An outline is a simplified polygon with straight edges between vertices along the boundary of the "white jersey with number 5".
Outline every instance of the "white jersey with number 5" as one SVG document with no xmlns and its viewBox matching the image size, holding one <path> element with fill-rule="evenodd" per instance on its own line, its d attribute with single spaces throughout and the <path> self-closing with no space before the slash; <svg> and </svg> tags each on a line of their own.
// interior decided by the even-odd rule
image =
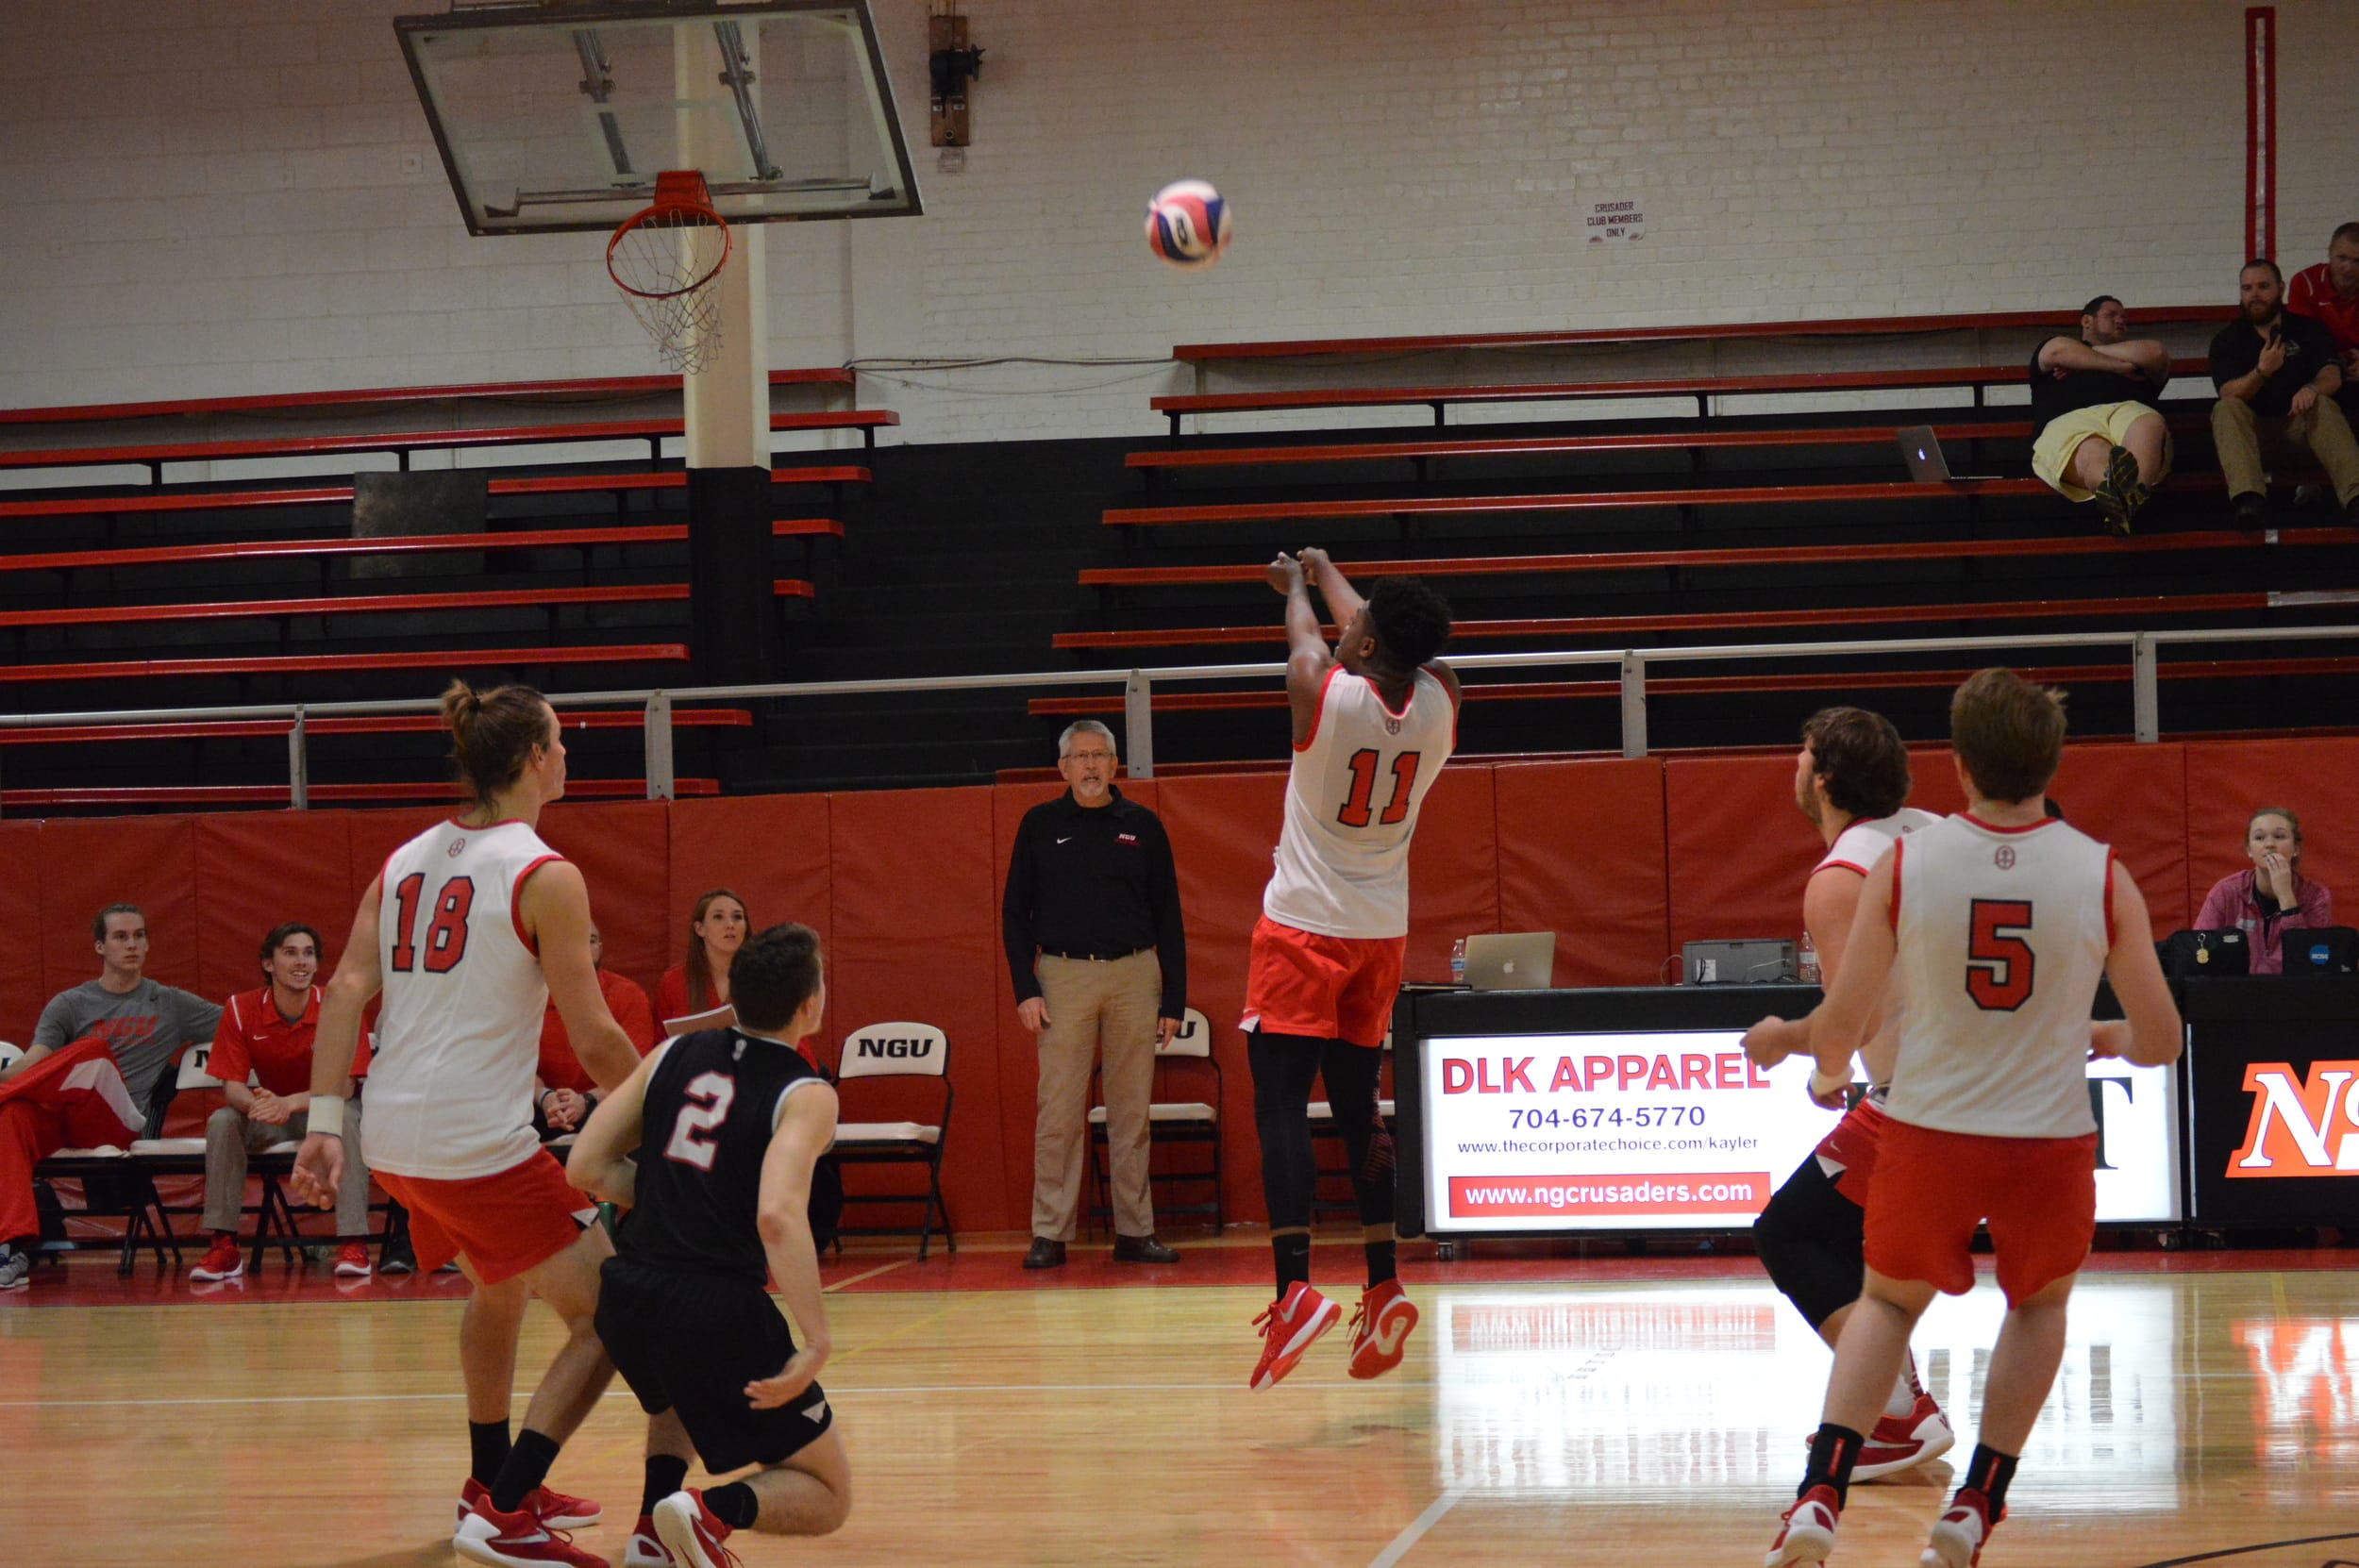
<svg viewBox="0 0 2359 1568">
<path fill-rule="evenodd" d="M 1336 665 L 1325 678 L 1310 739 L 1295 747 L 1272 878 L 1265 891 L 1263 912 L 1274 922 L 1308 932 L 1354 940 L 1402 937 L 1408 929 L 1408 852 L 1422 800 L 1455 747 L 1456 708 L 1445 684 L 1428 668 L 1417 671 L 1404 707 L 1397 713 L 1386 709 L 1373 683 Z"/>
<path fill-rule="evenodd" d="M 530 1124 L 532 1088 L 548 994 L 536 952 L 523 929 L 517 904 L 523 882 L 536 868 L 560 858 L 523 822 L 510 821 L 479 829 L 446 821 L 401 846 L 387 859 L 382 876 L 378 941 L 383 999 L 365 1093 L 364 1150 L 371 1167 L 419 1179 L 464 1179 L 498 1174 L 530 1158 L 540 1146 Z"/>
<path fill-rule="evenodd" d="M 1995 827 L 1962 813 L 1895 841 L 1893 905 L 1900 985 L 1908 999 L 1887 1112 L 1898 1120 L 1936 1130 L 2008 1138 L 2073 1138 L 2097 1131 L 2085 1077 L 2093 1001 L 2113 941 L 2112 849 L 2055 819 L 2018 828 Z"/>
</svg>

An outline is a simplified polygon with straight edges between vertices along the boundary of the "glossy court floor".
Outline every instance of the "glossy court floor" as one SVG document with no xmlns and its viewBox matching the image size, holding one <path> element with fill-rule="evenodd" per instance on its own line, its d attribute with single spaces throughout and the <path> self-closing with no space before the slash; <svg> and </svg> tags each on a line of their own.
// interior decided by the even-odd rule
<svg viewBox="0 0 2359 1568">
<path fill-rule="evenodd" d="M 1012 1239 L 922 1263 L 872 1255 L 828 1265 L 837 1357 L 825 1376 L 855 1467 L 855 1511 L 841 1535 L 815 1543 L 738 1536 L 745 1563 L 1314 1566 L 1757 1564 L 1797 1478 L 1829 1358 L 1748 1259 L 1486 1258 L 1405 1268 L 1426 1317 L 1398 1373 L 1370 1385 L 1348 1380 L 1340 1331 L 1275 1392 L 1246 1391 L 1266 1250 L 1249 1236 L 1194 1247 L 1172 1268 L 1115 1268 L 1087 1247 L 1057 1274 L 1021 1274 Z M 0 1302 L 0 1560 L 84 1565 L 236 1564 L 380 1568 L 442 1562 L 465 1444 L 454 1357 L 460 1282 L 447 1276 L 335 1288 L 317 1268 L 294 1279 L 279 1264 L 206 1295 L 144 1265 L 127 1283 L 88 1256 Z M 1984 1568 L 2359 1566 L 2359 1252 L 2100 1256 L 2076 1294 L 2071 1346 Z M 581 1544 L 617 1558 L 639 1489 L 640 1417 L 618 1387 L 565 1452 L 553 1479 L 608 1506 Z M 1910 1565 L 1952 1474 L 1943 1462 L 1855 1492 L 1834 1563 Z M 1988 1282 L 1968 1298 L 1938 1303 L 1917 1340 L 1929 1384 L 1967 1424 L 2001 1306 Z M 1357 1247 L 1321 1245 L 1317 1277 L 1339 1285 L 1355 1275 Z M 522 1364 L 537 1373 L 555 1338 L 536 1312 Z"/>
</svg>

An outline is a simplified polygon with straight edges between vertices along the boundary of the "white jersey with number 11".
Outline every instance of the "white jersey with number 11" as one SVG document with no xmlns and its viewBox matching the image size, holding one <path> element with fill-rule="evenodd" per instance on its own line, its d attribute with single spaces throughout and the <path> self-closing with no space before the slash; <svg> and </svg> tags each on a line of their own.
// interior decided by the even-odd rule
<svg viewBox="0 0 2359 1568">
<path fill-rule="evenodd" d="M 1337 665 L 1326 676 L 1310 738 L 1295 747 L 1272 878 L 1264 892 L 1263 913 L 1274 922 L 1303 931 L 1352 940 L 1403 937 L 1408 929 L 1408 851 L 1423 799 L 1455 747 L 1456 707 L 1444 682 L 1429 669 L 1419 669 L 1400 711 L 1388 710 L 1372 682 Z"/>
</svg>

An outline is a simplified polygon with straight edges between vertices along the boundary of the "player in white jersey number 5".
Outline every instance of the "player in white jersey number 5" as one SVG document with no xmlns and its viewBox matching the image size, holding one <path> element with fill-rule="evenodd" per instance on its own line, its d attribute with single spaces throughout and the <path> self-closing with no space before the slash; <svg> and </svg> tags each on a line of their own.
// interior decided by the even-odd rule
<svg viewBox="0 0 2359 1568">
<path fill-rule="evenodd" d="M 566 755 L 555 712 L 536 691 L 514 685 L 480 693 L 456 681 L 442 701 L 460 774 L 475 799 L 463 812 L 396 848 L 361 899 L 350 940 L 324 999 L 314 1051 L 312 1117 L 293 1173 L 299 1193 L 323 1206 L 333 1197 L 343 1159 L 341 1088 L 368 1000 L 383 993 L 367 1092 L 366 1153 L 376 1176 L 409 1212 L 417 1260 L 427 1270 L 457 1258 L 474 1285 L 460 1326 L 460 1359 L 467 1397 L 473 1469 L 460 1494 L 453 1547 L 470 1561 L 496 1565 L 604 1563 L 571 1544 L 563 1530 L 596 1521 L 597 1505 L 552 1492 L 544 1483 L 560 1446 L 594 1406 L 613 1372 L 594 1330 L 600 1264 L 612 1249 L 531 1128 L 532 1089 L 544 1016 L 552 998 L 583 1065 L 604 1090 L 618 1088 L 638 1066 L 638 1051 L 607 1009 L 590 951 L 590 906 L 582 876 L 537 835 L 541 809 L 563 794 Z M 568 1336 L 528 1406 L 523 1430 L 510 1443 L 509 1411 L 519 1328 L 528 1296 L 539 1295 L 563 1319 Z"/>
<path fill-rule="evenodd" d="M 1399 982 L 1408 924 L 1408 851 L 1423 798 L 1455 747 L 1459 682 L 1434 660 L 1450 633 L 1449 609 L 1416 579 L 1382 579 L 1364 601 L 1321 550 L 1305 549 L 1298 559 L 1281 554 L 1268 567 L 1267 581 L 1285 597 L 1293 757 L 1273 874 L 1251 941 L 1245 1017 L 1276 1273 L 1277 1301 L 1257 1320 L 1264 1343 L 1249 1386 L 1263 1390 L 1282 1378 L 1342 1312 L 1310 1285 L 1310 1217 L 1315 1175 L 1307 1109 L 1313 1080 L 1322 1078 L 1349 1159 L 1364 1235 L 1368 1284 L 1355 1320 L 1349 1373 L 1372 1378 L 1397 1366 L 1417 1311 L 1402 1293 L 1394 1265 L 1394 1149 L 1378 1115 L 1380 1052 Z M 1320 592 L 1342 633 L 1330 652 L 1308 596 Z"/>
<path fill-rule="evenodd" d="M 2092 1054 L 2156 1066 L 2176 1059 L 2183 1037 L 2179 1015 L 2155 959 L 2147 905 L 2111 849 L 2045 813 L 2043 795 L 2059 761 L 2066 723 L 2060 697 L 1997 668 L 1969 678 L 1952 698 L 1950 736 L 1968 810 L 1895 841 L 1864 879 L 1842 968 L 1821 1008 L 1802 1022 L 1767 1019 L 1747 1034 L 1747 1054 L 1763 1066 L 1807 1050 L 1823 1078 L 1845 1075 L 1897 972 L 1906 1007 L 1865 1217 L 1865 1290 L 1843 1328 L 1804 1481 L 1765 1561 L 1772 1568 L 1825 1562 L 1860 1453 L 1896 1376 L 1912 1329 L 1937 1292 L 1963 1295 L 1975 1283 L 1971 1244 L 1986 1220 L 2008 1312 L 1988 1363 L 1977 1446 L 1950 1505 L 1932 1527 L 1920 1568 L 1972 1568 L 2004 1510 L 2007 1489 L 2065 1350 L 2067 1299 L 2094 1233 L 2096 1130 L 2084 1068 Z M 2110 978 L 2127 1022 L 2090 1023 L 2099 979 Z"/>
</svg>

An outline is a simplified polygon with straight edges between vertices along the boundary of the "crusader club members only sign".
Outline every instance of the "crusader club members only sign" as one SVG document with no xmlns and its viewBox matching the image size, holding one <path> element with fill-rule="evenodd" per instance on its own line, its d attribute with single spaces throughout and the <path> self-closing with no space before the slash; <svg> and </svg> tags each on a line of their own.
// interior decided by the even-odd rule
<svg viewBox="0 0 2359 1568">
<path fill-rule="evenodd" d="M 1432 1038 L 1423 1043 L 1422 1088 L 1428 1229 L 1477 1232 L 1729 1228 L 1750 1226 L 1785 1176 L 1812 1151 L 1839 1117 L 1809 1102 L 1810 1059 L 1799 1056 L 1765 1072 L 1746 1060 L 1736 1030 Z M 2176 1218 L 2178 1209 L 2170 1083 L 2165 1070 L 2138 1070 L 2112 1061 L 2092 1064 L 2091 1097 L 2100 1124 L 2100 1217 L 2108 1220 Z"/>
</svg>

